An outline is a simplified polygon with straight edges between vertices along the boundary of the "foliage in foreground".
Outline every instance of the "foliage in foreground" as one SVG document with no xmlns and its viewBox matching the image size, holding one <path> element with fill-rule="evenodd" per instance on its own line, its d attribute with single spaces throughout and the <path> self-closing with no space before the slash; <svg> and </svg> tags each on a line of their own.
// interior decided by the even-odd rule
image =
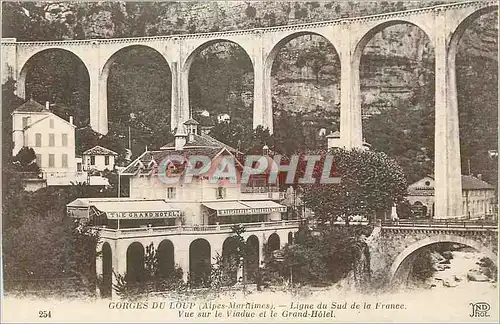
<svg viewBox="0 0 500 324">
<path fill-rule="evenodd" d="M 368 247 L 361 237 L 370 235 L 372 228 L 364 226 L 349 226 L 343 227 L 326 228 L 320 231 L 311 231 L 307 227 L 303 227 L 296 233 L 294 243 L 286 245 L 283 250 L 283 261 L 277 262 L 271 258 L 266 264 L 287 279 L 291 275 L 293 283 L 309 284 L 317 286 L 322 286 L 335 283 L 344 278 L 352 271 L 357 282 L 362 285 L 366 283 L 370 272 L 369 263 L 369 254 Z"/>
</svg>

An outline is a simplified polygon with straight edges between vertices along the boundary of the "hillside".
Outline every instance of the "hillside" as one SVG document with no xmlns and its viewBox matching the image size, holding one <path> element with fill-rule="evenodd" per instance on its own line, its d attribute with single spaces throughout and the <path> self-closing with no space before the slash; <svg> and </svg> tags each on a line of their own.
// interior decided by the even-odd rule
<svg viewBox="0 0 500 324">
<path fill-rule="evenodd" d="M 92 3 L 3 3 L 3 36 L 27 40 L 101 38 L 162 35 L 241 29 L 298 23 L 388 12 L 441 3 L 434 1 L 405 2 L 385 1 L 350 2 L 340 1 L 312 2 L 221 2 L 179 2 L 147 3 L 100 2 Z M 361 80 L 364 135 L 374 147 L 395 156 L 405 169 L 411 181 L 432 170 L 433 144 L 434 54 L 426 35 L 415 26 L 395 25 L 374 36 L 365 48 L 361 66 Z M 340 65 L 333 46 L 319 36 L 302 36 L 291 41 L 281 50 L 273 66 L 272 79 L 275 122 L 289 127 L 276 127 L 276 139 L 295 138 L 307 147 L 321 146 L 325 141 L 319 134 L 322 127 L 328 132 L 339 127 Z M 470 158 L 472 173 L 480 173 L 492 183 L 496 182 L 495 161 L 489 160 L 486 151 L 497 147 L 497 35 L 497 14 L 488 14 L 475 21 L 466 32 L 461 41 L 457 59 L 457 73 L 463 166 Z M 135 153 L 142 151 L 145 145 L 154 146 L 162 144 L 169 129 L 170 73 L 162 60 L 155 53 L 142 50 L 133 50 L 121 57 L 112 69 L 108 85 L 109 92 L 110 140 L 123 146 L 130 113 L 138 115 L 133 126 L 135 134 Z M 253 75 L 250 61 L 239 48 L 229 43 L 218 43 L 204 50 L 193 64 L 190 76 L 191 107 L 194 112 L 208 110 L 212 115 L 228 112 L 236 122 L 251 126 Z M 52 100 L 66 106 L 80 126 L 88 124 L 88 78 L 71 78 L 79 68 L 79 63 L 54 52 L 37 59 L 28 78 L 28 87 L 38 101 Z"/>
</svg>

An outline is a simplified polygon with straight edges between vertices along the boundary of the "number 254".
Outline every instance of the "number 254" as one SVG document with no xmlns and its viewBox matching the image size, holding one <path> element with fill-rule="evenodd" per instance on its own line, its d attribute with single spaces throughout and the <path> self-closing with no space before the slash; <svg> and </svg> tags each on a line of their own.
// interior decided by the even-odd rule
<svg viewBox="0 0 500 324">
<path fill-rule="evenodd" d="M 39 318 L 50 318 L 51 316 L 51 311 L 39 311 Z"/>
</svg>

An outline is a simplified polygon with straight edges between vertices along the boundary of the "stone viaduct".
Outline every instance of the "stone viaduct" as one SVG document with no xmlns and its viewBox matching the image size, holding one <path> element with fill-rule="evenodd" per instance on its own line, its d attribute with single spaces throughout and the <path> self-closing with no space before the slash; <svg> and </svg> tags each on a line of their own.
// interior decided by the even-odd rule
<svg viewBox="0 0 500 324">
<path fill-rule="evenodd" d="M 466 245 L 482 253 L 497 265 L 498 243 L 498 228 L 496 224 L 485 225 L 462 222 L 447 223 L 438 224 L 434 223 L 420 224 L 386 224 L 375 228 L 367 243 L 370 247 L 371 261 L 371 270 L 374 278 L 396 285 L 405 284 L 419 250 L 430 245 L 440 243 L 454 243 Z"/>
<path fill-rule="evenodd" d="M 9 76 L 17 81 L 17 95 L 24 98 L 28 64 L 31 58 L 45 50 L 58 49 L 76 55 L 87 68 L 90 81 L 90 125 L 96 131 L 106 135 L 108 128 L 107 103 L 107 81 L 110 68 L 121 51 L 125 51 L 133 46 L 141 46 L 153 49 L 163 56 L 170 69 L 172 76 L 171 129 L 175 128 L 178 122 L 189 119 L 189 104 L 188 77 L 192 61 L 204 48 L 216 42 L 227 41 L 237 44 L 247 53 L 253 65 L 254 81 L 253 126 L 261 125 L 273 132 L 273 117 L 271 97 L 271 67 L 279 49 L 291 39 L 306 34 L 320 35 L 331 42 L 339 56 L 341 68 L 341 93 L 340 130 L 342 143 L 348 148 L 362 146 L 362 123 L 359 69 L 361 56 L 364 48 L 373 35 L 389 26 L 404 23 L 419 27 L 428 37 L 435 54 L 435 214 L 437 218 L 458 217 L 461 213 L 462 200 L 458 112 L 455 69 L 455 57 L 459 41 L 465 30 L 475 18 L 498 9 L 497 1 L 466 1 L 406 11 L 296 25 L 280 26 L 258 29 L 199 34 L 133 38 L 54 41 L 18 42 L 14 39 L 2 39 L 3 83 Z"/>
</svg>

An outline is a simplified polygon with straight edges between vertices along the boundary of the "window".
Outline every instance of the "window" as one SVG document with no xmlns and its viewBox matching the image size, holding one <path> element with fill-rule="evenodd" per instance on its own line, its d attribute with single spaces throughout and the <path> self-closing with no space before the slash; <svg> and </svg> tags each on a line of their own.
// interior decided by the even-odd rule
<svg viewBox="0 0 500 324">
<path fill-rule="evenodd" d="M 40 147 L 42 146 L 41 141 L 42 143 L 42 134 L 40 133 L 36 133 L 35 136 L 35 145 L 36 147 Z"/>
<path fill-rule="evenodd" d="M 36 154 L 36 164 L 40 167 L 42 167 L 42 155 L 40 154 Z"/>
<path fill-rule="evenodd" d="M 226 197 L 226 191 L 225 189 L 227 188 L 219 187 L 216 190 L 216 199 L 225 199 Z"/>
<path fill-rule="evenodd" d="M 49 133 L 49 146 L 53 147 L 54 145 L 55 147 L 55 134 L 51 133 L 50 135 Z"/>
<path fill-rule="evenodd" d="M 29 125 L 30 121 L 30 117 L 22 117 L 22 125 L 23 129 L 27 127 Z"/>
<path fill-rule="evenodd" d="M 49 126 L 50 128 L 54 128 L 54 121 L 55 120 L 51 119 L 49 121 Z"/>
<path fill-rule="evenodd" d="M 105 165 L 109 165 L 109 160 L 110 160 L 109 156 L 105 156 Z"/>
<path fill-rule="evenodd" d="M 68 145 L 68 134 L 62 134 L 62 145 L 63 147 L 67 147 Z"/>
<path fill-rule="evenodd" d="M 172 199 L 176 198 L 176 188 L 174 187 L 168 187 L 167 190 L 167 197 L 168 199 Z"/>
<path fill-rule="evenodd" d="M 90 163 L 91 165 L 95 165 L 95 156 L 90 156 Z"/>
<path fill-rule="evenodd" d="M 54 154 L 49 154 L 49 167 L 55 167 L 55 158 Z"/>
<path fill-rule="evenodd" d="M 66 154 L 62 154 L 62 166 L 63 168 L 67 168 L 68 166 L 68 155 Z"/>
</svg>

